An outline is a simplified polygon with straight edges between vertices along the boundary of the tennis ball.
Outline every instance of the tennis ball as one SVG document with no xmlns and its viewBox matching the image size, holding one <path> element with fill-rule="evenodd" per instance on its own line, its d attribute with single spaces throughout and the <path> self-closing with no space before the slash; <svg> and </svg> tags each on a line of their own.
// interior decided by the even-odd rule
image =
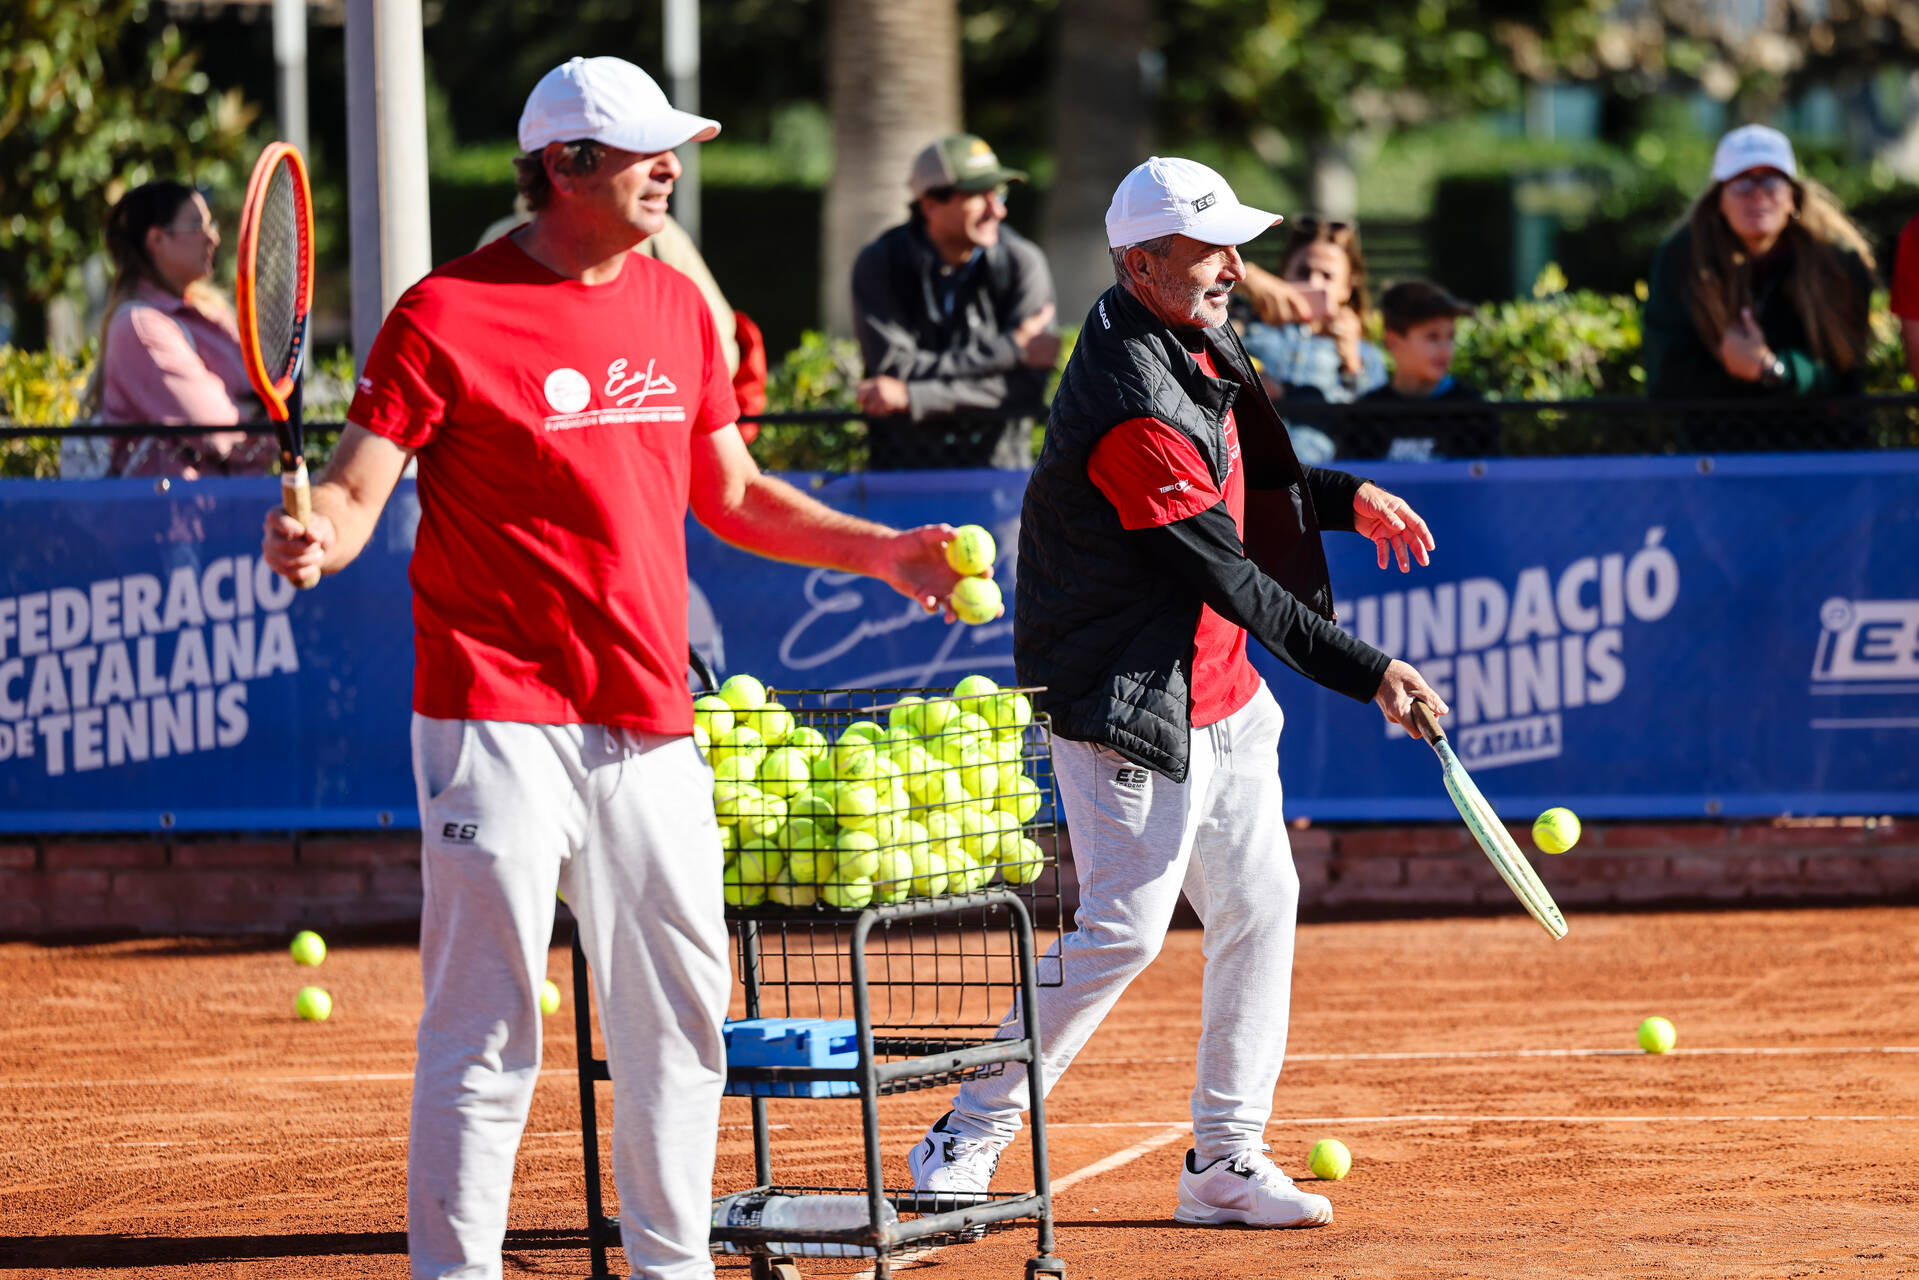
<svg viewBox="0 0 1919 1280">
<path fill-rule="evenodd" d="M 1311 1149 L 1308 1159 L 1308 1166 L 1316 1177 L 1325 1180 L 1342 1180 L 1351 1169 L 1351 1155 L 1347 1147 L 1337 1139 L 1321 1139 Z"/>
<path fill-rule="evenodd" d="M 774 838 L 786 821 L 788 814 L 786 802 L 782 797 L 761 791 L 757 793 L 748 807 L 741 810 L 738 823 L 742 835 L 750 839 L 769 839 Z"/>
<path fill-rule="evenodd" d="M 751 907 L 759 904 L 766 899 L 766 884 L 743 875 L 740 865 L 736 863 L 725 868 L 723 894 L 727 905 L 738 907 Z"/>
<path fill-rule="evenodd" d="M 980 625 L 998 618 L 1003 611 L 1003 598 L 999 588 L 990 578 L 962 578 L 952 591 L 949 602 L 959 620 L 970 625 Z"/>
<path fill-rule="evenodd" d="M 326 947 L 322 938 L 315 931 L 303 930 L 296 934 L 290 943 L 290 954 L 295 962 L 303 966 L 316 966 L 322 963 L 326 955 Z"/>
<path fill-rule="evenodd" d="M 884 738 L 885 730 L 875 721 L 869 719 L 856 721 L 847 725 L 840 733 L 840 742 L 844 744 L 858 740 L 875 743 Z"/>
<path fill-rule="evenodd" d="M 829 746 L 825 735 L 817 729 L 810 726 L 796 726 L 786 736 L 782 745 L 800 752 L 810 760 L 819 758 L 827 753 Z"/>
<path fill-rule="evenodd" d="M 731 677 L 724 682 L 719 692 L 720 698 L 734 711 L 753 711 L 761 707 L 766 702 L 766 689 L 762 682 L 750 675 L 740 674 Z"/>
<path fill-rule="evenodd" d="M 1567 808 L 1555 807 L 1545 811 L 1536 819 L 1532 829 L 1533 839 L 1539 849 L 1548 854 L 1561 854 L 1572 848 L 1580 838 L 1581 826 L 1578 817 Z"/>
<path fill-rule="evenodd" d="M 296 1012 L 301 1019 L 311 1021 L 324 1021 L 329 1018 L 332 1010 L 332 1002 L 329 993 L 321 988 L 310 986 L 301 989 L 296 998 Z"/>
<path fill-rule="evenodd" d="M 878 841 L 871 835 L 863 831 L 845 831 L 840 834 L 836 843 L 835 880 L 873 879 L 879 871 L 881 864 Z"/>
<path fill-rule="evenodd" d="M 796 725 L 793 714 L 777 701 L 770 700 L 757 709 L 743 714 L 743 719 L 760 734 L 764 742 L 770 746 L 783 744 Z"/>
<path fill-rule="evenodd" d="M 829 783 L 822 785 L 816 783 L 789 800 L 789 827 L 801 820 L 811 821 L 823 832 L 831 832 L 837 825 L 833 785 Z"/>
<path fill-rule="evenodd" d="M 819 847 L 796 847 L 787 851 L 786 879 L 795 884 L 822 884 L 832 879 L 836 866 L 837 856 L 834 843 L 829 838 Z"/>
<path fill-rule="evenodd" d="M 898 729 L 910 735 L 915 735 L 920 732 L 918 725 L 918 710 L 924 700 L 915 695 L 908 695 L 902 698 L 887 712 L 887 721 L 889 729 Z"/>
<path fill-rule="evenodd" d="M 914 877 L 911 888 L 913 895 L 927 897 L 936 896 L 945 891 L 947 884 L 947 861 L 943 854 L 929 847 L 922 849 L 915 847 L 911 855 Z"/>
<path fill-rule="evenodd" d="M 944 731 L 949 721 L 959 713 L 959 708 L 953 701 L 943 698 L 925 700 L 920 706 L 915 719 L 922 737 L 932 738 Z"/>
<path fill-rule="evenodd" d="M 956 573 L 967 576 L 980 574 L 992 566 L 996 560 L 997 549 L 992 535 L 981 526 L 969 524 L 958 528 L 945 549 L 947 563 Z"/>
<path fill-rule="evenodd" d="M 872 779 L 878 771 L 878 752 L 865 738 L 843 739 L 832 748 L 832 763 L 835 777 L 842 781 L 858 781 Z"/>
<path fill-rule="evenodd" d="M 769 900 L 779 905 L 796 908 L 809 908 L 815 905 L 819 898 L 819 890 L 813 883 L 797 884 L 784 879 L 768 888 L 767 895 Z"/>
<path fill-rule="evenodd" d="M 725 699 L 717 695 L 705 695 L 696 700 L 694 716 L 696 726 L 703 728 L 711 739 L 734 726 L 736 719 L 733 708 Z"/>
<path fill-rule="evenodd" d="M 1014 773 L 1014 780 L 1008 785 L 1003 771 L 1002 776 L 1002 790 L 998 801 L 999 807 L 1013 814 L 1021 824 L 1032 821 L 1041 806 L 1041 794 L 1036 783 L 1022 774 Z"/>
<path fill-rule="evenodd" d="M 796 795 L 810 785 L 811 778 L 809 761 L 805 755 L 792 747 L 781 747 L 769 752 L 757 770 L 758 784 L 763 791 L 785 797 Z"/>
<path fill-rule="evenodd" d="M 1002 836 L 1000 847 L 999 873 L 1009 885 L 1025 885 L 1036 879 L 1043 868 L 1043 854 L 1039 845 L 1031 839 L 1020 835 Z"/>
<path fill-rule="evenodd" d="M 723 782 L 716 785 L 714 793 L 714 807 L 717 820 L 723 825 L 739 824 L 743 819 L 759 813 L 761 794 L 756 786 L 743 782 Z"/>
<path fill-rule="evenodd" d="M 874 877 L 877 897 L 881 902 L 898 902 L 908 897 L 913 890 L 913 880 L 917 869 L 911 854 L 905 848 L 890 848 L 882 851 L 879 856 L 878 869 Z"/>
<path fill-rule="evenodd" d="M 1022 729 L 1031 723 L 1032 711 L 1030 699 L 1018 692 L 1006 692 L 991 700 L 988 717 L 996 730 Z"/>
<path fill-rule="evenodd" d="M 785 856 L 775 843 L 767 840 L 755 840 L 741 847 L 733 865 L 741 884 L 758 885 L 763 889 L 778 880 L 785 868 Z"/>
<path fill-rule="evenodd" d="M 747 783 L 757 785 L 758 771 L 750 755 L 738 754 L 731 754 L 712 762 L 712 769 L 716 785 L 723 782 Z"/>
<path fill-rule="evenodd" d="M 1637 1039 L 1640 1046 L 1646 1053 L 1663 1054 L 1672 1051 L 1676 1041 L 1676 1031 L 1672 1023 L 1664 1017 L 1655 1016 L 1644 1019 L 1637 1031 Z"/>
<path fill-rule="evenodd" d="M 974 701 L 998 693 L 999 687 L 993 680 L 980 674 L 972 674 L 965 677 L 954 686 L 953 695 L 955 701 L 961 704 L 963 710 L 978 711 Z"/>
<path fill-rule="evenodd" d="M 875 825 L 879 811 L 878 794 L 870 782 L 848 781 L 836 785 L 834 792 L 834 802 L 837 824 L 843 829 L 870 832 Z"/>
<path fill-rule="evenodd" d="M 737 756 L 749 759 L 755 771 L 765 754 L 764 741 L 755 729 L 742 724 L 736 724 L 731 728 L 714 736 L 713 744 L 709 752 L 709 759 L 716 769 L 725 760 Z"/>
<path fill-rule="evenodd" d="M 704 758 L 711 745 L 711 737 L 707 730 L 701 725 L 696 723 L 693 729 L 692 737 L 698 750 Z"/>
<path fill-rule="evenodd" d="M 562 998 L 561 992 L 558 986 L 550 980 L 545 980 L 542 984 L 539 999 L 539 1006 L 543 1015 L 550 1015 L 558 1011 L 561 1006 Z"/>
<path fill-rule="evenodd" d="M 873 899 L 874 885 L 870 879 L 850 879 L 827 884 L 820 889 L 820 897 L 830 905 L 844 909 L 857 909 L 866 906 Z"/>
</svg>

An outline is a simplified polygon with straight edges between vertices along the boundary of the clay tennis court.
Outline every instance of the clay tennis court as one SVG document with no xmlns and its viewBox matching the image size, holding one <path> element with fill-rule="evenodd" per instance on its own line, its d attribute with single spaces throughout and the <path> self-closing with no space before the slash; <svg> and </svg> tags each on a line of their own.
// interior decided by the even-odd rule
<svg viewBox="0 0 1919 1280">
<path fill-rule="evenodd" d="M 1050 1113 L 1061 1254 L 1076 1277 L 1901 1276 L 1919 1271 L 1919 907 L 1573 916 L 1571 936 L 1554 945 L 1524 916 L 1306 925 L 1301 932 L 1291 1048 L 1269 1136 L 1279 1163 L 1302 1178 L 1309 1144 L 1336 1135 L 1355 1153 L 1351 1177 L 1323 1186 L 1339 1216 L 1330 1229 L 1279 1232 L 1182 1228 L 1171 1223 L 1198 1016 L 1200 934 L 1178 930 L 1054 1094 Z M 305 1025 L 292 1016 L 293 994 L 307 979 L 280 942 L 138 941 L 79 947 L 0 946 L 0 1274 L 31 1276 L 404 1277 L 404 1152 L 418 962 L 410 946 L 339 941 L 318 976 L 336 1000 L 331 1022 Z M 586 1275 L 571 1023 L 565 1010 L 548 1020 L 549 1052 L 519 1163 L 507 1274 Z M 775 1177 L 792 1183 L 857 1181 L 856 1103 L 774 1101 Z M 1034 1237 L 1024 1228 L 908 1262 L 900 1270 L 934 1277 L 1019 1277 Z M 904 1180 L 904 1152 L 946 1101 L 931 1092 L 883 1101 L 891 1179 Z M 717 1180 L 723 1190 L 752 1181 L 745 1103 L 728 1101 Z M 1633 1028 L 1651 1012 L 1676 1022 L 1681 1049 L 1662 1059 L 1633 1050 Z M 1030 1176 L 1019 1144 L 1002 1167 L 1001 1187 Z M 806 1274 L 856 1274 L 857 1262 L 806 1262 Z M 745 1277 L 744 1260 L 721 1259 L 721 1275 Z M 563 982 L 568 953 L 554 950 L 551 973 Z"/>
</svg>

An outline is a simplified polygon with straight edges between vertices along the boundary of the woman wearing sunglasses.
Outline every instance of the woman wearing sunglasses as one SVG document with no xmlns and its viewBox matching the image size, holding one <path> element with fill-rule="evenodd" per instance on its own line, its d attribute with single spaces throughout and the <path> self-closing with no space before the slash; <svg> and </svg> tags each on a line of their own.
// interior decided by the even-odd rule
<svg viewBox="0 0 1919 1280">
<path fill-rule="evenodd" d="M 1657 399 L 1709 399 L 1856 394 L 1862 390 L 1870 340 L 1869 311 L 1874 265 L 1870 247 L 1829 191 L 1799 174 L 1791 144 L 1781 132 L 1750 124 L 1729 132 L 1717 146 L 1709 186 L 1655 255 L 1643 319 L 1643 353 L 1650 394 Z"/>
</svg>

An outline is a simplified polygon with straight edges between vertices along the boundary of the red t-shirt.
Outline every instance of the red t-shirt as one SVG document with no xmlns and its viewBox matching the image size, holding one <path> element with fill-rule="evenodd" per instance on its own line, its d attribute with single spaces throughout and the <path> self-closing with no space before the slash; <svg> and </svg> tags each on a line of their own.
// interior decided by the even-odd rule
<svg viewBox="0 0 1919 1280">
<path fill-rule="evenodd" d="M 1191 517 L 1225 501 L 1238 533 L 1244 535 L 1245 485 L 1234 416 L 1229 412 L 1222 426 L 1228 459 L 1223 493 L 1195 444 L 1177 428 L 1153 418 L 1132 419 L 1116 426 L 1098 443 L 1088 461 L 1089 477 L 1115 507 L 1126 529 L 1157 527 Z M 1243 708 L 1257 691 L 1261 678 L 1248 660 L 1246 632 L 1203 604 L 1195 635 L 1192 662 L 1191 724 L 1196 727 L 1212 724 Z M 1194 356 L 1208 376 L 1218 376 L 1207 352 Z"/>
<path fill-rule="evenodd" d="M 349 412 L 350 420 L 417 453 L 421 520 L 411 565 L 416 635 L 415 711 L 430 717 L 601 724 L 669 734 L 691 733 L 692 720 L 686 689 L 688 580 L 684 540 L 692 437 L 731 425 L 738 411 L 714 323 L 698 288 L 684 275 L 643 255 L 630 255 L 615 281 L 593 286 L 555 274 L 527 257 L 509 235 L 442 267 L 406 291 L 379 331 Z"/>
<path fill-rule="evenodd" d="M 1903 319 L 1919 320 L 1919 216 L 1914 216 L 1903 228 L 1896 247 L 1889 310 Z"/>
</svg>

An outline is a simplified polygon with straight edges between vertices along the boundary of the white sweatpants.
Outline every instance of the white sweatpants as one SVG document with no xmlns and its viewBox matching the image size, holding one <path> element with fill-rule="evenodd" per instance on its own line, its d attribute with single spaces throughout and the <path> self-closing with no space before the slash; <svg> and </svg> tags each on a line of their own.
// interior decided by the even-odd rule
<svg viewBox="0 0 1919 1280">
<path fill-rule="evenodd" d="M 408 1219 L 412 1274 L 424 1280 L 496 1280 L 500 1275 L 514 1162 L 543 1057 L 539 989 L 545 978 L 558 888 L 579 921 L 613 1082 L 613 1163 L 625 1250 L 634 1275 L 663 1280 L 705 1280 L 714 1274 L 707 1244 L 712 1175 L 725 1062 L 721 1028 L 731 987 L 722 893 L 722 853 L 711 803 L 712 774 L 690 739 L 587 726 L 437 720 L 414 716 L 412 734 L 423 834 L 424 905 L 420 932 L 425 1004 L 419 1031 L 409 1150 Z"/>
<path fill-rule="evenodd" d="M 1262 1145 L 1286 1044 L 1299 884 L 1283 819 L 1277 751 L 1284 715 L 1263 682 L 1252 702 L 1222 722 L 1193 730 L 1188 778 L 1182 785 L 1134 765 L 1109 748 L 1063 739 L 1054 743 L 1054 770 L 1070 833 L 1080 896 L 1075 928 L 1048 951 L 1059 956 L 1063 985 L 1038 991 L 1043 1079 L 1049 1092 L 1129 984 L 1158 955 L 1182 890 L 1203 922 L 1204 970 L 1196 1087 L 1190 1101 L 1198 1159 L 1206 1162 Z M 1006 1143 L 1016 1134 L 1029 1099 L 1025 1069 L 1010 1066 L 1005 1074 L 965 1084 L 954 1101 L 954 1128 L 967 1135 Z M 1002 1036 L 1021 1034 L 1017 1004 L 1000 1031 Z"/>
</svg>

